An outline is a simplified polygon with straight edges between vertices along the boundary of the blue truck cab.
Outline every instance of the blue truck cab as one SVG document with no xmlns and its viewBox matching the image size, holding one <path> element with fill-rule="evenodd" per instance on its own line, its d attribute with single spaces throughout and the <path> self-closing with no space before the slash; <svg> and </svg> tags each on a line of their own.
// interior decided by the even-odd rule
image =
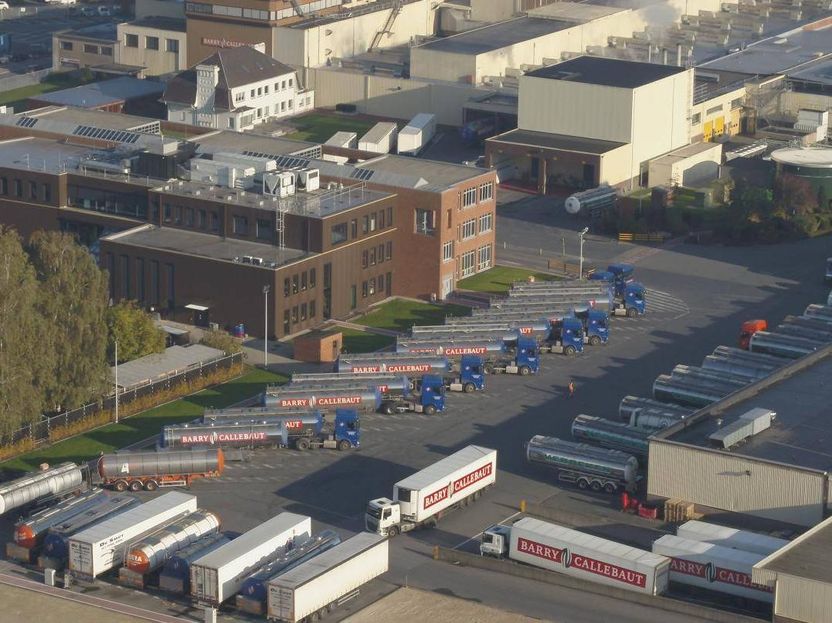
<svg viewBox="0 0 832 623">
<path fill-rule="evenodd" d="M 607 266 L 607 272 L 614 274 L 614 282 L 617 297 L 620 297 L 627 285 L 634 282 L 634 276 L 635 268 L 632 264 L 622 263 L 617 263 Z"/>
<path fill-rule="evenodd" d="M 384 400 L 380 408 L 381 412 L 390 415 L 394 413 L 414 412 L 432 415 L 445 410 L 445 395 L 446 387 L 444 377 L 437 375 L 423 375 L 416 385 L 413 395 Z"/>
<path fill-rule="evenodd" d="M 532 374 L 538 374 L 540 367 L 540 347 L 536 339 L 527 337 L 518 337 L 516 345 L 516 351 L 514 363 L 521 375 Z M 524 369 L 529 371 L 524 373 Z"/>
<path fill-rule="evenodd" d="M 585 344 L 589 344 L 594 346 L 608 342 L 609 336 L 609 315 L 603 310 L 588 307 L 581 309 L 573 309 L 572 313 L 582 323 L 584 331 L 583 340 Z"/>
<path fill-rule="evenodd" d="M 547 352 L 564 354 L 570 356 L 583 351 L 584 339 L 584 331 L 583 322 L 574 316 L 568 315 L 553 323 L 553 330 L 549 340 L 545 343 L 544 348 Z"/>
<path fill-rule="evenodd" d="M 341 442 L 348 442 L 352 448 L 358 448 L 360 445 L 360 419 L 357 411 L 352 409 L 337 408 L 335 412 L 334 427 L 334 438 L 336 443 L 336 447 L 340 450 L 347 449 L 347 445 Z"/>
<path fill-rule="evenodd" d="M 463 391 L 467 393 L 484 390 L 485 386 L 484 364 L 483 357 L 476 355 L 463 355 L 460 362 L 459 370 L 460 370 L 458 379 L 451 379 L 447 386 L 452 391 Z"/>
<path fill-rule="evenodd" d="M 623 296 L 616 300 L 613 311 L 614 315 L 621 316 L 634 317 L 644 314 L 646 310 L 645 294 L 646 290 L 642 284 L 636 283 L 628 283 L 624 289 Z"/>
</svg>

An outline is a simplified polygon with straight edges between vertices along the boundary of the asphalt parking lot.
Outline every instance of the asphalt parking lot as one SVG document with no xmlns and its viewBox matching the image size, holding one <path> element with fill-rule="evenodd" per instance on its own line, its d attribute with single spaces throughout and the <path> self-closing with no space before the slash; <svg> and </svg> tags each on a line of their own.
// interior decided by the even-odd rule
<svg viewBox="0 0 832 623">
<path fill-rule="evenodd" d="M 625 609 L 611 599 L 592 595 L 592 609 L 581 592 L 432 561 L 431 546 L 470 547 L 482 529 L 514 515 L 521 498 L 614 519 L 614 499 L 555 484 L 550 474 L 526 465 L 522 444 L 536 433 L 570 438 L 570 423 L 579 412 L 616 419 L 618 403 L 625 394 L 650 396 L 653 379 L 679 363 L 697 364 L 719 344 L 735 344 L 740 322 L 753 316 L 777 320 L 790 313 L 800 313 L 808 303 L 825 300 L 829 288 L 822 283 L 823 260 L 829 255 L 830 240 L 817 239 L 768 247 L 727 248 L 672 245 L 659 250 L 607 241 L 587 244 L 587 258 L 601 263 L 624 257 L 635 260 L 638 280 L 647 285 L 648 314 L 638 319 L 613 318 L 609 345 L 588 349 L 576 358 L 545 354 L 540 375 L 530 377 L 488 376 L 486 392 L 470 395 L 450 394 L 447 411 L 436 416 L 367 414 L 362 420 L 362 448 L 354 452 L 270 450 L 254 452 L 247 462 L 229 464 L 221 480 L 197 482 L 192 488 L 201 506 L 219 513 L 225 530 L 244 531 L 284 510 L 312 515 L 316 529 L 333 528 L 346 535 L 362 530 L 366 500 L 391 493 L 395 481 L 466 445 L 476 444 L 499 449 L 497 484 L 476 505 L 448 516 L 436 529 L 399 536 L 393 542 L 389 573 L 363 590 L 359 599 L 327 619 L 336 621 L 400 584 L 472 600 L 536 618 L 574 623 L 609 620 L 628 622 L 668 621 L 686 623 L 694 619 L 630 604 Z M 120 588 L 103 587 L 100 594 L 148 608 L 198 616 L 180 604 Z M 528 214 L 541 239 L 556 239 L 565 228 L 539 211 Z M 509 238 L 529 227 L 520 207 L 510 218 L 498 217 L 499 235 Z M 632 542 L 639 542 L 638 529 L 622 522 L 617 530 Z M 566 399 L 563 392 L 570 379 L 578 385 L 574 399 Z M 223 612 L 221 620 L 249 620 L 243 616 Z"/>
</svg>

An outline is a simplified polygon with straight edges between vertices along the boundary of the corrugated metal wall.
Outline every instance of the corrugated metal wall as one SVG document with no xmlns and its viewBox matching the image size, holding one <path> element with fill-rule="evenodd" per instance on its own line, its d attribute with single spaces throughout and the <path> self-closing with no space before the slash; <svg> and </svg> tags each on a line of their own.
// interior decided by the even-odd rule
<svg viewBox="0 0 832 623">
<path fill-rule="evenodd" d="M 648 495 L 657 497 L 675 498 L 719 509 L 750 514 L 804 526 L 813 526 L 823 519 L 827 478 L 825 474 L 814 471 L 780 465 L 736 455 L 655 439 L 650 442 L 648 481 Z"/>
<path fill-rule="evenodd" d="M 774 612 L 776 617 L 778 616 L 807 623 L 832 623 L 832 588 L 829 584 L 790 576 L 778 573 Z"/>
</svg>

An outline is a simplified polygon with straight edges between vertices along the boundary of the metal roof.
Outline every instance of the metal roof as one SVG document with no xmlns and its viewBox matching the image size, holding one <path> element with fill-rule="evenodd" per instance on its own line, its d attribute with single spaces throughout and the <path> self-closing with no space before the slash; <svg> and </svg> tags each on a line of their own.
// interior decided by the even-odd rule
<svg viewBox="0 0 832 623">
<path fill-rule="evenodd" d="M 626 145 L 626 143 L 620 143 L 609 141 L 533 131 L 518 129 L 514 129 L 486 140 L 498 143 L 503 143 L 573 152 L 592 154 L 604 154 Z"/>
<path fill-rule="evenodd" d="M 478 28 L 445 38 L 434 40 L 419 46 L 417 50 L 421 49 L 442 52 L 473 55 L 487 53 L 551 34 L 575 26 L 574 22 L 570 22 L 553 19 L 546 19 L 526 17 L 521 17 Z"/>
<path fill-rule="evenodd" d="M 754 581 L 758 581 L 758 572 L 762 571 L 761 578 L 767 584 L 772 585 L 777 573 L 781 573 L 805 579 L 832 584 L 832 567 L 829 563 L 832 558 L 832 518 L 828 518 L 781 549 L 773 553 L 755 565 L 753 573 Z"/>
<path fill-rule="evenodd" d="M 460 468 L 472 462 L 482 458 L 496 451 L 495 450 L 475 445 L 470 445 L 443 459 L 396 483 L 396 487 L 414 490 L 418 490 L 435 483 L 439 479 Z"/>
<path fill-rule="evenodd" d="M 528 72 L 525 76 L 621 88 L 637 88 L 685 71 L 687 70 L 683 67 L 600 57 L 581 56 L 576 58 Z"/>
<path fill-rule="evenodd" d="M 775 150 L 771 154 L 771 158 L 776 162 L 789 165 L 803 167 L 828 169 L 832 167 L 832 149 L 828 148 L 783 148 Z"/>
<path fill-rule="evenodd" d="M 85 108 L 96 108 L 102 106 L 119 103 L 134 98 L 161 95 L 165 88 L 164 84 L 155 81 L 138 79 L 125 76 L 104 81 L 79 86 L 43 94 L 31 97 L 36 101 L 57 105 L 74 106 Z"/>
<path fill-rule="evenodd" d="M 174 346 L 166 349 L 163 353 L 153 354 L 128 362 L 118 365 L 119 387 L 126 389 L 136 386 L 146 384 L 203 363 L 207 363 L 221 358 L 225 355 L 224 351 L 198 344 L 186 346 Z M 115 373 L 115 367 L 111 368 Z"/>
<path fill-rule="evenodd" d="M 327 572 L 335 567 L 384 541 L 385 538 L 373 533 L 363 532 L 357 534 L 349 539 L 282 574 L 269 583 L 281 586 L 299 587 Z"/>
</svg>

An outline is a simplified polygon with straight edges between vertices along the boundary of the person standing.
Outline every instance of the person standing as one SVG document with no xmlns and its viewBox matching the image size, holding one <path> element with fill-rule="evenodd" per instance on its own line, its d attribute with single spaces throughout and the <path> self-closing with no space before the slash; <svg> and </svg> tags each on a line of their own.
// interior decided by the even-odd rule
<svg viewBox="0 0 832 623">
<path fill-rule="evenodd" d="M 570 381 L 568 385 L 568 396 L 570 399 L 574 397 L 575 387 L 574 381 L 570 380 Z"/>
</svg>

